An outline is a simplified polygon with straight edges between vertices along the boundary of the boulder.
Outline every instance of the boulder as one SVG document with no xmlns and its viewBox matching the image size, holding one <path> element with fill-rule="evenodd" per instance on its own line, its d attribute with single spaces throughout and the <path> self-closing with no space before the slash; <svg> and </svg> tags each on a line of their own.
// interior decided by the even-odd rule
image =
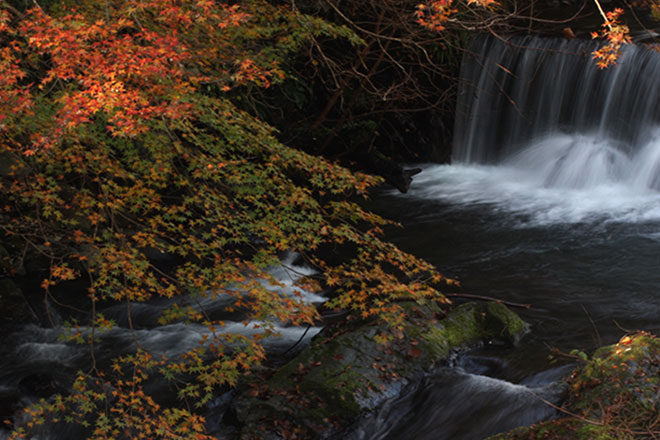
<svg viewBox="0 0 660 440">
<path fill-rule="evenodd" d="M 570 416 L 519 429 L 492 437 L 488 440 L 529 440 L 536 439 L 559 440 L 616 440 L 630 440 L 660 438 L 660 339 L 643 331 L 624 337 L 616 344 L 601 348 L 567 379 L 569 398 L 564 406 L 564 412 Z"/>
<path fill-rule="evenodd" d="M 397 396 L 408 383 L 418 380 L 438 365 L 444 364 L 452 353 L 495 341 L 513 344 L 526 329 L 524 321 L 500 303 L 469 303 L 460 306 L 447 315 L 436 303 L 425 304 L 405 303 L 408 321 L 405 331 L 395 331 L 393 340 L 386 343 L 379 342 L 379 335 L 392 331 L 385 323 L 374 321 L 355 326 L 345 326 L 323 334 L 269 378 L 260 378 L 248 383 L 232 404 L 237 419 L 243 426 L 242 439 L 274 439 L 287 438 L 324 439 L 336 434 L 348 426 L 359 416 L 378 407 L 387 399 Z"/>
<path fill-rule="evenodd" d="M 35 322 L 35 315 L 24 298 L 22 290 L 9 278 L 0 278 L 0 321 L 19 323 L 31 322 Z"/>
</svg>

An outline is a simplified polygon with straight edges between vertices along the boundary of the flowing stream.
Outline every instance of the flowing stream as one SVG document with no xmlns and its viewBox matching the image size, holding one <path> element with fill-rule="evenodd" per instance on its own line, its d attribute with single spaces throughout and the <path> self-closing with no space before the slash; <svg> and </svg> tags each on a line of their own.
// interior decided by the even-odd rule
<svg viewBox="0 0 660 440">
<path fill-rule="evenodd" d="M 551 347 L 566 351 L 576 348 L 588 352 L 601 345 L 616 342 L 627 330 L 642 329 L 660 333 L 660 55 L 655 49 L 639 46 L 626 47 L 616 67 L 599 71 L 590 58 L 595 42 L 528 37 L 514 38 L 506 42 L 484 36 L 475 40 L 463 62 L 451 165 L 424 165 L 407 195 L 385 190 L 371 208 L 402 223 L 405 228 L 392 231 L 391 238 L 403 248 L 437 265 L 445 274 L 462 280 L 461 292 L 495 297 L 532 305 L 530 310 L 517 310 L 530 325 L 530 332 L 515 350 L 487 350 L 463 359 L 449 377 L 443 372 L 412 393 L 393 402 L 379 414 L 379 422 L 367 421 L 360 439 L 476 439 L 553 416 L 553 411 L 536 397 L 557 401 L 551 384 L 572 368 L 550 364 Z M 485 361 L 489 368 L 474 368 Z"/>
<path fill-rule="evenodd" d="M 646 47 L 626 47 L 617 67 L 599 71 L 590 59 L 593 42 L 516 37 L 508 42 L 478 37 L 463 63 L 452 165 L 423 165 L 407 196 L 386 189 L 374 200 L 372 208 L 406 226 L 390 232 L 392 241 L 437 265 L 445 274 L 462 280 L 461 292 L 496 297 L 532 306 L 518 311 L 531 327 L 515 351 L 490 346 L 454 360 L 453 367 L 438 372 L 363 420 L 351 439 L 476 440 L 556 415 L 544 400 L 558 402 L 562 396 L 558 382 L 573 366 L 549 362 L 550 346 L 565 351 L 575 348 L 586 351 L 617 340 L 628 328 L 660 332 L 660 54 Z M 10 414 L 14 407 L 39 399 L 39 390 L 53 391 L 87 361 L 86 348 L 58 340 L 61 330 L 29 326 L 4 335 L 14 343 L 0 348 L 0 409 Z M 126 326 L 124 309 L 105 309 L 106 316 L 118 320 L 119 327 L 101 337 L 99 353 L 109 358 L 118 355 L 117 348 L 132 349 L 136 341 L 157 353 L 173 355 L 200 341 L 206 330 L 198 326 L 160 325 L 152 320 L 168 304 L 154 302 L 133 307 L 136 336 Z M 281 328 L 285 340 L 271 342 L 271 351 L 284 350 L 300 337 L 304 329 Z M 272 268 L 286 284 L 280 294 L 292 296 L 291 279 L 297 275 L 283 268 Z M 39 439 L 76 438 L 76 432 L 46 432 Z M 225 329 L 249 334 L 260 330 L 235 322 Z M 210 312 L 224 305 L 211 300 L 198 306 Z M 324 298 L 309 294 L 305 300 L 320 303 Z M 227 397 L 219 396 L 217 406 L 226 404 Z"/>
<path fill-rule="evenodd" d="M 89 346 L 63 340 L 66 329 L 60 325 L 49 328 L 31 324 L 4 331 L 3 337 L 12 343 L 0 345 L 0 419 L 10 418 L 18 409 L 58 392 L 67 393 L 78 370 L 89 370 L 90 356 Z M 95 358 L 99 368 L 107 368 L 114 357 L 136 351 L 137 343 L 155 357 L 162 356 L 173 358 L 196 347 L 212 334 L 205 325 L 177 323 L 162 325 L 157 320 L 164 310 L 172 305 L 174 300 L 158 298 L 145 303 L 131 303 L 131 322 L 129 323 L 126 304 L 111 306 L 100 310 L 106 318 L 114 320 L 118 324 L 109 331 L 99 332 L 95 350 Z M 322 296 L 296 288 L 294 284 L 299 277 L 315 273 L 310 267 L 296 265 L 296 254 L 286 254 L 279 266 L 272 267 L 269 272 L 277 280 L 278 286 L 263 280 L 264 286 L 275 294 L 308 303 L 319 304 L 327 300 Z M 190 306 L 214 319 L 224 320 L 224 328 L 217 328 L 216 332 L 250 335 L 264 332 L 263 323 L 254 321 L 243 323 L 244 317 L 239 313 L 229 314 L 223 310 L 233 301 L 225 296 L 218 298 L 209 296 L 187 297 Z M 292 327 L 274 325 L 280 336 L 266 338 L 263 343 L 268 352 L 276 355 L 303 345 L 320 331 L 319 327 Z M 33 434 L 33 440 L 77 440 L 85 438 L 85 431 L 73 424 L 47 424 Z M 225 433 L 233 433 L 232 428 L 221 425 L 223 413 L 231 399 L 230 393 L 218 397 L 207 405 L 206 414 L 209 419 L 209 429 L 223 438 Z M 173 398 L 174 392 L 165 380 L 149 382 L 149 392 L 161 399 Z M 7 439 L 7 432 L 0 430 L 0 439 Z"/>
</svg>

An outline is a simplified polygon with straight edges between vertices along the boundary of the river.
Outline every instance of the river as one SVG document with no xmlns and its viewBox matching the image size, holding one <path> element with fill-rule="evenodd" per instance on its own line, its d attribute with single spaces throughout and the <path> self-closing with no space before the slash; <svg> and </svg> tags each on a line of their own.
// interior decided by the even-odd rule
<svg viewBox="0 0 660 440">
<path fill-rule="evenodd" d="M 460 292 L 494 297 L 532 306 L 518 311 L 531 328 L 516 350 L 485 350 L 463 359 L 452 373 L 460 375 L 447 381 L 445 373 L 431 379 L 416 392 L 399 400 L 381 415 L 381 428 L 368 427 L 364 439 L 476 439 L 553 415 L 532 397 L 557 398 L 546 389 L 572 366 L 557 367 L 549 357 L 556 349 L 565 352 L 575 349 L 589 352 L 601 345 L 616 342 L 626 331 L 640 329 L 660 333 L 660 105 L 660 54 L 640 45 L 625 48 L 616 67 L 599 71 L 590 58 L 597 43 L 532 37 L 512 38 L 508 43 L 486 36 L 475 40 L 463 63 L 451 165 L 423 165 L 407 195 L 386 189 L 377 196 L 371 208 L 405 226 L 390 231 L 390 238 L 402 248 L 435 264 L 448 276 L 461 280 Z"/>
<path fill-rule="evenodd" d="M 433 375 L 364 420 L 351 439 L 478 440 L 492 434 L 556 415 L 542 399 L 559 402 L 558 380 L 573 368 L 565 359 L 552 364 L 552 350 L 569 351 L 573 348 L 589 352 L 601 345 L 616 342 L 627 330 L 642 329 L 660 334 L 660 173 L 660 54 L 643 47 L 626 48 L 617 67 L 600 72 L 589 57 L 596 43 L 540 38 L 514 38 L 509 43 L 483 37 L 475 40 L 463 64 L 452 165 L 423 164 L 407 195 L 385 188 L 376 195 L 369 207 L 405 226 L 388 230 L 389 237 L 401 247 L 437 265 L 444 274 L 461 280 L 459 292 L 494 297 L 531 306 L 517 310 L 530 327 L 517 348 L 488 347 L 455 359 L 452 367 Z M 3 348 L 0 364 L 0 399 L 24 404 L 37 398 L 31 387 L 55 387 L 78 369 L 85 349 L 57 340 L 59 330 L 29 326 L 7 336 L 14 344 Z M 163 327 L 147 320 L 167 304 L 152 303 L 136 311 L 140 343 L 158 352 L 184 349 L 201 339 L 204 329 L 176 324 Z M 121 322 L 119 328 L 104 336 L 99 346 L 109 357 L 116 355 L 116 347 L 131 348 L 133 336 L 121 321 L 123 311 L 104 311 Z M 284 350 L 301 337 L 304 329 L 282 329 L 286 340 L 271 344 L 271 350 Z M 44 433 L 40 438 L 71 438 L 68 433 Z M 274 268 L 281 280 L 293 276 L 283 268 Z M 255 330 L 235 323 L 235 330 L 248 333 Z M 323 298 L 309 296 L 310 302 L 322 302 Z"/>
<path fill-rule="evenodd" d="M 110 305 L 98 311 L 117 323 L 111 330 L 97 333 L 95 348 L 95 359 L 100 369 L 109 369 L 112 360 L 118 356 L 135 352 L 138 345 L 156 357 L 161 356 L 173 358 L 204 343 L 206 336 L 210 341 L 211 332 L 206 325 L 185 323 L 162 324 L 157 321 L 163 311 L 174 304 L 187 305 L 225 323 L 217 332 L 250 336 L 264 332 L 263 323 L 256 321 L 244 322 L 245 317 L 238 312 L 230 313 L 224 309 L 234 300 L 225 296 L 189 295 L 181 303 L 181 298 L 157 298 L 145 303 L 132 303 L 130 323 L 128 317 L 126 304 Z M 62 324 L 49 327 L 33 324 L 5 327 L 0 334 L 8 343 L 0 345 L 0 419 L 22 418 L 19 409 L 57 393 L 69 393 L 72 382 L 78 371 L 88 371 L 90 362 L 90 347 L 86 344 L 77 344 L 62 337 L 68 332 Z M 265 280 L 260 281 L 266 288 L 284 297 L 319 305 L 327 298 L 298 288 L 293 284 L 302 276 L 314 274 L 314 270 L 305 265 L 299 265 L 298 254 L 286 253 L 279 264 L 270 268 L 269 273 L 278 281 L 276 286 Z M 264 338 L 263 344 L 270 354 L 276 357 L 304 345 L 322 329 L 318 327 L 295 327 L 274 324 L 274 329 L 280 336 Z M 208 430 L 220 438 L 226 438 L 235 434 L 236 430 L 220 423 L 231 399 L 231 392 L 227 392 L 210 401 L 202 410 L 209 422 Z M 61 423 L 57 424 L 47 423 L 31 432 L 30 438 L 36 440 L 82 440 L 90 433 L 75 424 Z M 164 379 L 149 382 L 148 391 L 162 401 L 176 398 L 176 390 Z M 0 428 L 0 440 L 8 438 L 9 432 Z M 53 307 L 55 324 L 62 321 Z"/>
</svg>

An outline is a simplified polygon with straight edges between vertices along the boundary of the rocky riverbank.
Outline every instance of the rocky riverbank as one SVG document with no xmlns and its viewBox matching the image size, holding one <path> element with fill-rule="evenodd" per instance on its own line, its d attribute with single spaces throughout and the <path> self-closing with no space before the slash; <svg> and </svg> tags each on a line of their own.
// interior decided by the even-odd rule
<svg viewBox="0 0 660 440">
<path fill-rule="evenodd" d="M 405 304 L 410 319 L 405 331 L 395 331 L 393 340 L 386 343 L 378 342 L 377 336 L 390 331 L 383 322 L 375 321 L 352 324 L 338 332 L 326 331 L 294 358 L 274 373 L 268 372 L 253 377 L 234 400 L 232 408 L 239 423 L 243 426 L 241 439 L 273 439 L 288 438 L 325 439 L 340 435 L 361 415 L 375 409 L 387 399 L 398 395 L 406 385 L 419 380 L 435 367 L 445 364 L 452 353 L 495 341 L 512 344 L 526 331 L 526 324 L 514 313 L 499 303 L 470 303 L 459 306 L 447 315 L 437 304 Z"/>
<path fill-rule="evenodd" d="M 618 343 L 601 348 L 567 379 L 569 397 L 562 410 L 565 417 L 528 427 L 521 428 L 491 438 L 490 440 L 533 440 L 537 439 L 558 440 L 621 440 L 654 439 L 660 437 L 660 339 L 648 333 L 639 332 L 622 338 Z"/>
</svg>

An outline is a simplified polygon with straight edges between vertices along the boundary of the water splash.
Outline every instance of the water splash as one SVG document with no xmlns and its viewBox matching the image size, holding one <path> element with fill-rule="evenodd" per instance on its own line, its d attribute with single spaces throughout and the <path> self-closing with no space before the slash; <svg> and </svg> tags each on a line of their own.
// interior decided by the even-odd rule
<svg viewBox="0 0 660 440">
<path fill-rule="evenodd" d="M 536 386 L 519 385 L 487 376 L 468 373 L 459 369 L 442 369 L 424 380 L 415 390 L 389 401 L 375 413 L 362 420 L 358 429 L 344 437 L 348 440 L 394 440 L 414 438 L 418 440 L 434 440 L 441 439 L 464 440 L 481 439 L 520 426 L 528 425 L 555 416 L 555 411 L 543 401 L 559 402 L 562 394 L 562 388 L 556 385 L 557 376 L 553 374 L 548 382 L 537 381 Z"/>
<path fill-rule="evenodd" d="M 513 38 L 506 43 L 493 38 L 477 38 L 464 60 L 458 101 L 452 166 L 425 167 L 425 175 L 418 176 L 411 189 L 411 195 L 427 199 L 443 201 L 460 206 L 478 203 L 490 205 L 491 209 L 514 213 L 514 220 L 521 226 L 600 221 L 639 222 L 660 220 L 660 105 L 660 54 L 645 47 L 626 46 L 617 67 L 599 71 L 589 56 L 597 46 L 594 42 L 533 37 Z"/>
</svg>

